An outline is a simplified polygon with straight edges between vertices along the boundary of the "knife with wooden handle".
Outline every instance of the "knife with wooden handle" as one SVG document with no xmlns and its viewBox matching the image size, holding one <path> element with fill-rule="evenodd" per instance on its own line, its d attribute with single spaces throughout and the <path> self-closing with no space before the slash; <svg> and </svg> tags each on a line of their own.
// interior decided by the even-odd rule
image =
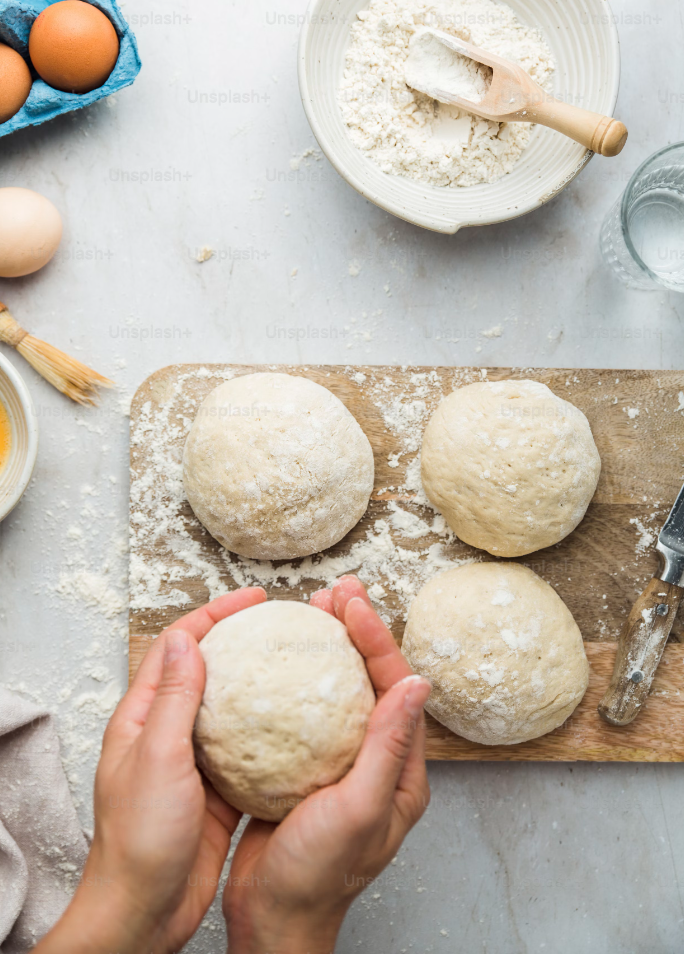
<svg viewBox="0 0 684 954">
<path fill-rule="evenodd" d="M 661 572 L 659 577 L 652 580 L 635 604 L 620 635 L 612 679 L 608 690 L 598 707 L 599 714 L 612 726 L 626 726 L 634 720 L 645 703 L 684 594 L 684 491 L 683 487 L 659 536 L 656 548 L 661 559 Z"/>
</svg>

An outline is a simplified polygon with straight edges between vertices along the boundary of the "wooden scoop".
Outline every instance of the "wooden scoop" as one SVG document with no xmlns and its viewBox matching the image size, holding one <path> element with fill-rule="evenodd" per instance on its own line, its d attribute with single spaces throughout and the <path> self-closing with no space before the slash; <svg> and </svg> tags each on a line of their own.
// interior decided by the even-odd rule
<svg viewBox="0 0 684 954">
<path fill-rule="evenodd" d="M 411 55 L 407 64 L 406 84 L 441 102 L 456 106 L 487 120 L 499 122 L 517 122 L 538 123 L 558 131 L 592 151 L 608 157 L 617 156 L 622 150 L 629 134 L 624 124 L 612 118 L 567 104 L 550 96 L 517 64 L 474 46 L 440 30 L 424 29 L 412 39 L 412 46 L 432 37 L 449 50 L 490 67 L 493 71 L 491 86 L 481 101 L 475 103 L 448 90 L 424 84 L 416 69 L 411 69 Z"/>
</svg>

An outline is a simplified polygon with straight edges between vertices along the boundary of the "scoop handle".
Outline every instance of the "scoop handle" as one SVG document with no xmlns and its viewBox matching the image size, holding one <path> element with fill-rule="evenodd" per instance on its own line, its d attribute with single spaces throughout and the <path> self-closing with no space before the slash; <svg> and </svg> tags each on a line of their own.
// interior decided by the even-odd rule
<svg viewBox="0 0 684 954">
<path fill-rule="evenodd" d="M 549 98 L 526 109 L 527 118 L 534 117 L 533 121 L 559 131 L 594 152 L 607 157 L 617 156 L 623 149 L 628 137 L 628 131 L 623 123 L 615 119 L 574 106 L 552 98 Z"/>
<path fill-rule="evenodd" d="M 634 720 L 645 703 L 649 693 L 655 673 L 672 628 L 684 591 L 679 587 L 654 578 L 634 605 L 620 635 L 610 687 L 598 706 L 599 713 L 605 721 L 614 726 L 625 726 Z"/>
</svg>

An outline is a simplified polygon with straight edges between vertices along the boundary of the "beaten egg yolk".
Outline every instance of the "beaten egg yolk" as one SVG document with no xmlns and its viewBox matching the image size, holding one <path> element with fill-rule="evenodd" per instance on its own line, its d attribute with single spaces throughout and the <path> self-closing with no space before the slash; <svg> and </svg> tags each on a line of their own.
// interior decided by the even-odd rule
<svg viewBox="0 0 684 954">
<path fill-rule="evenodd" d="M 0 472 L 3 470 L 9 459 L 11 448 L 11 440 L 12 434 L 10 421 L 6 409 L 0 401 Z"/>
</svg>

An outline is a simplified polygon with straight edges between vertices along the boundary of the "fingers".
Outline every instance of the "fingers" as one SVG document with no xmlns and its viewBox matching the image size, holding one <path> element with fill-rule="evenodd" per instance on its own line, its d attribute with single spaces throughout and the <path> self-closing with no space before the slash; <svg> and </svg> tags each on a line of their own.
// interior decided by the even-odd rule
<svg viewBox="0 0 684 954">
<path fill-rule="evenodd" d="M 143 731 L 143 737 L 147 735 L 147 741 L 166 756 L 184 757 L 188 755 L 193 759 L 192 734 L 195 720 L 205 685 L 205 669 L 203 660 L 196 641 L 192 635 L 182 629 L 166 630 L 163 640 L 163 667 L 162 676 Z"/>
<path fill-rule="evenodd" d="M 370 605 L 370 601 L 363 586 L 355 576 L 349 575 L 340 578 L 334 585 L 332 591 L 328 589 L 323 589 L 313 594 L 310 599 L 310 604 L 331 614 L 344 622 L 346 606 L 350 599 L 357 597 L 364 599 Z"/>
<path fill-rule="evenodd" d="M 395 795 L 395 804 L 405 827 L 410 828 L 418 821 L 428 806 L 430 799 L 430 792 L 425 759 L 426 731 L 424 713 L 421 713 L 413 739 L 410 752 L 399 779 Z"/>
<path fill-rule="evenodd" d="M 158 645 L 159 636 L 150 646 L 138 669 L 130 687 L 119 703 L 108 724 L 103 741 L 103 750 L 109 748 L 117 742 L 127 746 L 137 738 L 143 728 L 162 676 L 163 668 L 163 654 Z"/>
<path fill-rule="evenodd" d="M 335 608 L 335 612 L 339 620 L 345 621 L 346 607 L 350 600 L 355 598 L 359 598 L 365 601 L 369 607 L 372 605 L 364 587 L 356 577 L 352 575 L 347 575 L 340 578 L 333 586 L 333 599 Z"/>
<path fill-rule="evenodd" d="M 170 632 L 181 630 L 193 636 L 196 641 L 200 641 L 217 622 L 242 610 L 267 600 L 266 593 L 260 586 L 235 591 L 220 597 L 181 618 L 165 630 L 150 646 L 128 691 L 124 696 L 111 719 L 105 735 L 104 745 L 111 745 L 116 738 L 129 745 L 140 733 L 148 716 L 161 680 L 164 666 L 164 637 Z"/>
<path fill-rule="evenodd" d="M 322 610 L 333 616 L 336 616 L 333 601 L 333 595 L 331 591 L 326 589 L 323 589 L 313 594 L 310 599 L 310 605 Z"/>
<path fill-rule="evenodd" d="M 234 811 L 236 816 L 228 818 L 229 824 L 226 824 L 222 813 L 216 803 L 222 801 L 214 790 L 209 791 L 205 789 L 207 797 L 207 809 L 204 820 L 201 840 L 198 853 L 193 866 L 193 872 L 199 875 L 199 888 L 204 883 L 209 890 L 207 894 L 210 902 L 213 898 L 225 863 L 235 829 L 239 823 L 240 814 Z M 230 808 L 223 802 L 226 809 Z"/>
<path fill-rule="evenodd" d="M 398 682 L 412 674 L 411 668 L 398 647 L 390 631 L 371 607 L 362 599 L 354 597 L 347 603 L 344 620 L 350 636 L 360 653 L 364 656 L 368 672 L 376 692 L 380 696 Z"/>
<path fill-rule="evenodd" d="M 367 667 L 376 692 L 380 695 L 401 679 L 412 674 L 412 670 L 404 658 L 391 633 L 375 612 L 364 587 L 355 576 L 344 576 L 333 586 L 333 598 L 336 615 L 345 622 L 350 635 L 357 648 L 365 658 Z"/>
<path fill-rule="evenodd" d="M 184 901 L 174 914 L 166 930 L 173 926 L 173 921 L 177 919 L 181 930 L 185 928 L 183 921 L 198 924 L 204 917 L 215 896 L 217 887 L 230 848 L 231 840 L 240 818 L 240 814 L 225 804 L 207 782 L 205 788 L 207 809 L 205 813 L 197 855 L 187 879 L 187 887 Z M 174 944 L 173 950 L 179 950 Z"/>
<path fill-rule="evenodd" d="M 414 740 L 422 719 L 423 707 L 431 691 L 430 683 L 420 677 L 412 675 L 392 687 L 377 705 L 371 717 L 365 739 L 354 766 L 340 784 L 345 789 L 362 805 L 372 806 L 375 812 L 382 812 L 394 798 L 399 781 L 408 786 L 418 785 L 420 778 L 415 761 L 411 762 L 409 774 L 404 774 L 410 756 L 419 757 L 420 749 L 413 750 Z"/>
<path fill-rule="evenodd" d="M 242 610 L 266 601 L 267 597 L 265 590 L 261 587 L 250 587 L 228 593 L 197 609 L 178 620 L 168 628 L 172 630 L 181 629 L 189 633 L 199 642 L 216 623 Z M 161 635 L 165 634 L 169 630 L 165 630 Z"/>
<path fill-rule="evenodd" d="M 221 825 L 232 837 L 236 831 L 243 814 L 232 806 L 225 802 L 206 778 L 202 775 L 202 782 L 205 790 L 206 804 L 207 811 L 218 820 Z"/>
</svg>

